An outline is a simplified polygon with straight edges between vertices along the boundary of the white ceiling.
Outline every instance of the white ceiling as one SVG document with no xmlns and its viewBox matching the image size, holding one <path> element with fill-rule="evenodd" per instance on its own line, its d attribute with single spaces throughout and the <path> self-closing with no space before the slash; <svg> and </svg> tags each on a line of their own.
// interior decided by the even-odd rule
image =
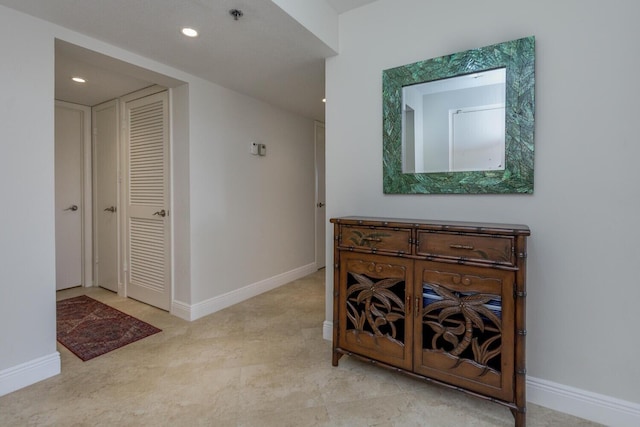
<svg viewBox="0 0 640 427">
<path fill-rule="evenodd" d="M 372 3 L 377 0 L 326 0 L 338 14 L 340 14 L 359 7 L 363 6 L 367 4 Z"/>
<path fill-rule="evenodd" d="M 81 0 L 0 0 L 1 4 L 106 42 L 280 107 L 320 121 L 324 121 L 324 60 L 335 53 L 270 0 Z M 171 83 L 164 77 L 74 45 L 58 41 L 56 45 L 56 99 L 88 105 L 94 105 L 152 84 Z M 340 14 L 377 0 L 325 0 Z M 196 39 L 188 39 L 178 32 L 184 26 L 191 26 L 201 33 Z M 84 75 L 88 82 L 82 88 L 70 83 L 70 76 L 79 73 Z M 244 16 L 235 21 L 228 11 L 233 8 L 243 10 Z"/>
</svg>

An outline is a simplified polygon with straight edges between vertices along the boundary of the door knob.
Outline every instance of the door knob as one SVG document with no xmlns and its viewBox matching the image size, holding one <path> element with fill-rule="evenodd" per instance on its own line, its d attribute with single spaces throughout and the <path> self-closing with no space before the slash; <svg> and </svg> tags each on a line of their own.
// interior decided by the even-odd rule
<svg viewBox="0 0 640 427">
<path fill-rule="evenodd" d="M 321 202 L 319 202 L 318 204 L 317 202 L 317 207 L 321 208 L 325 206 L 325 204 Z"/>
<path fill-rule="evenodd" d="M 165 217 L 166 215 L 166 211 L 163 209 L 154 213 L 153 214 L 153 215 L 157 215 L 161 217 Z"/>
<path fill-rule="evenodd" d="M 65 211 L 76 211 L 78 210 L 78 206 L 77 205 L 73 205 L 65 209 L 63 210 Z"/>
<path fill-rule="evenodd" d="M 105 207 L 104 211 L 109 211 L 107 212 L 115 213 L 117 210 L 117 208 L 113 206 L 110 207 L 106 208 Z"/>
</svg>

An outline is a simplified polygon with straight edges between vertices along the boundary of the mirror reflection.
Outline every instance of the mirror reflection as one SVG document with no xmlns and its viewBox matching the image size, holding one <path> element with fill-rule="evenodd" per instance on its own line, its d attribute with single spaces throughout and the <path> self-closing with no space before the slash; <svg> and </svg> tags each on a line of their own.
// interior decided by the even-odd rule
<svg viewBox="0 0 640 427">
<path fill-rule="evenodd" d="M 490 70 L 402 87 L 402 173 L 424 173 L 505 170 L 505 126 L 506 68 Z"/>
</svg>

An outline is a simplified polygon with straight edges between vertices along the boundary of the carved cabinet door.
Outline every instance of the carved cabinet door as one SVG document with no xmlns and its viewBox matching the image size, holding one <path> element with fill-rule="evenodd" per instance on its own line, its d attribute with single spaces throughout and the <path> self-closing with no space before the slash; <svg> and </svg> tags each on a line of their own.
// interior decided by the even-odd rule
<svg viewBox="0 0 640 427">
<path fill-rule="evenodd" d="M 413 280 L 413 269 L 411 260 L 395 257 L 359 253 L 343 252 L 340 261 L 339 319 L 338 346 L 342 349 L 374 359 L 400 368 L 411 369 L 412 363 L 413 321 L 411 315 Z"/>
<path fill-rule="evenodd" d="M 416 262 L 414 298 L 418 308 L 414 313 L 415 327 L 414 372 L 510 402 L 513 397 L 514 356 L 512 352 L 514 340 L 513 318 L 514 308 L 514 271 L 425 261 Z"/>
</svg>

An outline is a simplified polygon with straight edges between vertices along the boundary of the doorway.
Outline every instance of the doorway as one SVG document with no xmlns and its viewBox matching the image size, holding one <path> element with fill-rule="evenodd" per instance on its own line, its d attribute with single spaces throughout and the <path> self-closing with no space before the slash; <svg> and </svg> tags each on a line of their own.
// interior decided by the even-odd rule
<svg viewBox="0 0 640 427">
<path fill-rule="evenodd" d="M 82 213 L 84 221 L 82 240 L 86 260 L 83 272 L 87 279 L 75 285 L 104 287 L 125 297 L 134 295 L 127 295 L 127 273 L 130 266 L 126 257 L 126 207 L 125 192 L 127 175 L 123 169 L 126 158 L 123 150 L 124 134 L 115 122 L 122 122 L 125 102 L 132 99 L 131 94 L 140 92 L 140 97 L 148 96 L 150 88 L 154 92 L 158 92 L 156 84 L 162 85 L 163 89 L 184 86 L 186 83 L 60 40 L 56 40 L 55 97 L 67 103 L 79 105 L 85 109 L 86 122 L 83 126 L 88 142 L 83 153 L 84 169 L 83 190 L 86 196 L 82 203 L 75 203 L 77 210 L 63 211 L 67 213 Z M 187 90 L 180 90 L 178 110 L 182 119 L 187 118 L 185 98 L 188 94 Z M 70 75 L 83 74 L 88 82 L 84 87 L 72 86 Z M 166 285 L 170 296 L 161 308 L 169 311 L 171 298 L 171 270 L 167 268 Z M 56 244 L 65 244 L 64 233 L 56 233 Z M 165 103 L 165 112 L 171 111 L 169 104 Z M 167 197 L 166 211 L 169 211 L 170 201 Z M 115 141 L 115 144 L 105 144 L 105 140 Z M 180 123 L 181 130 L 185 123 L 183 119 Z M 94 116 L 92 121 L 91 106 Z M 95 174 L 92 180 L 92 169 Z M 169 217 L 165 221 L 169 225 Z"/>
<path fill-rule="evenodd" d="M 56 246 L 56 290 L 80 286 L 92 286 L 91 256 L 91 168 L 87 159 L 90 155 L 90 134 L 91 110 L 85 106 L 66 102 L 56 101 L 55 106 L 55 220 Z"/>
</svg>

